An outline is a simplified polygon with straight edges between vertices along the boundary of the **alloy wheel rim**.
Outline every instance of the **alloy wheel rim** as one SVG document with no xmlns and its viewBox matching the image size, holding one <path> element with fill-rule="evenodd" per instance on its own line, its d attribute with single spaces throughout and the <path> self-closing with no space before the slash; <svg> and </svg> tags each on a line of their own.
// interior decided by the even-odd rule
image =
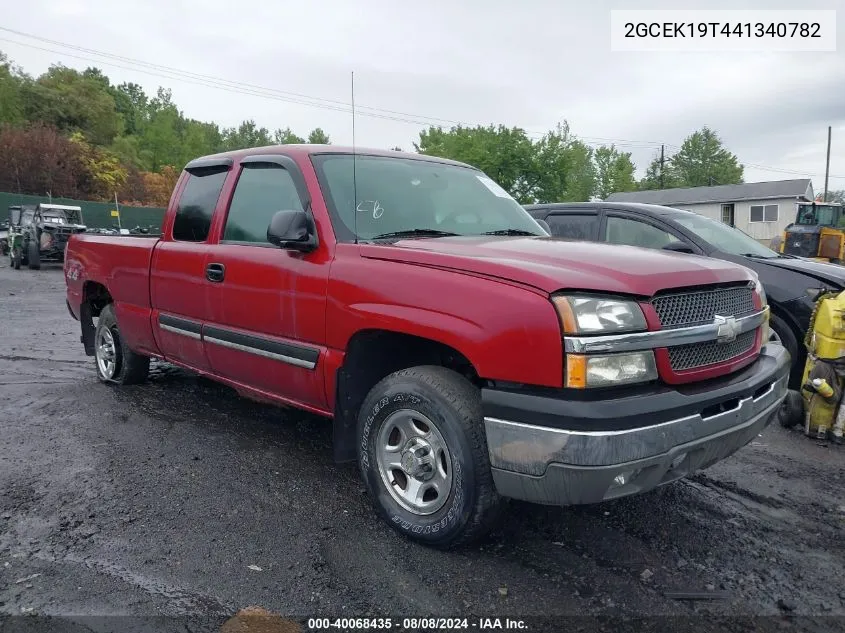
<svg viewBox="0 0 845 633">
<path fill-rule="evenodd" d="M 101 374 L 107 379 L 111 379 L 115 373 L 116 365 L 116 348 L 113 334 L 109 328 L 102 328 L 97 334 L 97 338 L 95 344 L 97 364 Z"/>
<path fill-rule="evenodd" d="M 411 513 L 424 516 L 437 512 L 448 500 L 453 486 L 452 459 L 446 442 L 438 428 L 427 416 L 409 409 L 401 409 L 390 414 L 383 424 L 376 441 L 376 458 L 378 470 L 384 484 L 391 496 L 398 504 Z"/>
</svg>

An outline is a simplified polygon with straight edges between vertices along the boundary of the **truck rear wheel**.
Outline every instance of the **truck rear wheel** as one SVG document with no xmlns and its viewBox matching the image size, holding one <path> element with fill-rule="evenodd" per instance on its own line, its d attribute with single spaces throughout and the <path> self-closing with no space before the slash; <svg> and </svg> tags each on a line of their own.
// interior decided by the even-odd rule
<svg viewBox="0 0 845 633">
<path fill-rule="evenodd" d="M 35 270 L 39 270 L 41 262 L 40 259 L 40 252 L 38 243 L 31 239 L 28 244 L 27 263 L 29 269 Z"/>
<path fill-rule="evenodd" d="M 103 308 L 99 317 L 94 337 L 95 345 L 95 363 L 99 379 L 104 382 L 125 385 L 136 384 L 144 381 L 148 375 L 150 358 L 137 354 L 128 348 L 121 337 L 112 304 Z"/>
<path fill-rule="evenodd" d="M 368 394 L 360 410 L 358 421 L 358 463 L 365 485 L 379 515 L 398 532 L 424 544 L 445 549 L 459 546 L 479 539 L 492 529 L 501 513 L 502 501 L 495 489 L 490 468 L 479 392 L 466 378 L 446 368 L 435 366 L 423 366 L 395 372 L 383 379 Z"/>
</svg>

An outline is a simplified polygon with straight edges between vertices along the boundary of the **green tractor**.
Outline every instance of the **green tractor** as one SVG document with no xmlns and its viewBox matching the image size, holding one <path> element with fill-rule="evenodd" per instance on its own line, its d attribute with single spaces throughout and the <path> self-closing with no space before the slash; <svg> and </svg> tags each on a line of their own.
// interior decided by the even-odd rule
<svg viewBox="0 0 845 633">
<path fill-rule="evenodd" d="M 7 245 L 6 249 L 10 258 L 10 264 L 14 269 L 19 270 L 23 261 L 24 243 L 24 239 L 23 228 L 21 223 L 23 214 L 25 209 L 32 213 L 35 207 L 15 205 L 9 207 L 9 217 L 7 237 Z"/>
</svg>

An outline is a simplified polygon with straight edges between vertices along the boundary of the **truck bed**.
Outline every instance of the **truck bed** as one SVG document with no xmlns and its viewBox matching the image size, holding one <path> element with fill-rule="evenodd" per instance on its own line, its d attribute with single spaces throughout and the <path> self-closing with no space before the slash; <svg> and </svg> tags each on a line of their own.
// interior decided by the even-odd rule
<svg viewBox="0 0 845 633">
<path fill-rule="evenodd" d="M 107 289 L 115 305 L 115 311 L 122 323 L 127 323 L 125 334 L 133 339 L 127 342 L 140 348 L 149 350 L 154 341 L 150 323 L 150 272 L 153 252 L 159 241 L 158 237 L 114 236 L 81 233 L 71 237 L 66 250 L 64 269 L 68 291 L 68 307 L 75 318 L 80 319 L 80 307 L 86 294 L 97 290 L 98 285 Z"/>
</svg>

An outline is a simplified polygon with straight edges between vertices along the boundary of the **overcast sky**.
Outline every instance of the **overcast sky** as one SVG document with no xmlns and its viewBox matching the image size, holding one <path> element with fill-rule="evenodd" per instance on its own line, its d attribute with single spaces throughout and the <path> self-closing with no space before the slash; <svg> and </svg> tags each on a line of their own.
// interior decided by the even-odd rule
<svg viewBox="0 0 845 633">
<path fill-rule="evenodd" d="M 351 143 L 350 114 L 335 110 L 350 99 L 350 72 L 355 71 L 358 146 L 411 148 L 424 122 L 516 125 L 538 135 L 567 119 L 573 132 L 591 144 L 614 142 L 631 153 L 641 172 L 662 142 L 670 152 L 691 132 L 706 124 L 715 129 L 746 166 L 746 182 L 811 177 L 817 193 L 822 190 L 828 124 L 833 126 L 830 189 L 845 189 L 845 7 L 840 0 L 747 0 L 651 1 L 636 4 L 644 8 L 838 9 L 838 53 L 619 53 L 610 51 L 610 9 L 633 8 L 626 1 L 524 0 L 520 3 L 495 0 L 296 0 L 236 3 L 229 0 L 26 0 L 1 0 L 4 27 L 132 60 L 102 59 L 93 54 L 0 31 L 0 47 L 30 74 L 39 74 L 55 62 L 82 69 L 91 64 L 101 67 L 116 83 L 132 80 L 153 94 L 159 85 L 171 88 L 175 101 L 187 116 L 232 127 L 248 117 L 270 129 L 289 126 L 302 136 L 319 125 L 338 143 Z M 256 88 L 236 86 L 226 90 L 144 72 L 137 60 L 275 91 L 276 98 L 256 95 Z M 322 107 L 281 100 L 278 91 L 317 98 Z"/>
</svg>

